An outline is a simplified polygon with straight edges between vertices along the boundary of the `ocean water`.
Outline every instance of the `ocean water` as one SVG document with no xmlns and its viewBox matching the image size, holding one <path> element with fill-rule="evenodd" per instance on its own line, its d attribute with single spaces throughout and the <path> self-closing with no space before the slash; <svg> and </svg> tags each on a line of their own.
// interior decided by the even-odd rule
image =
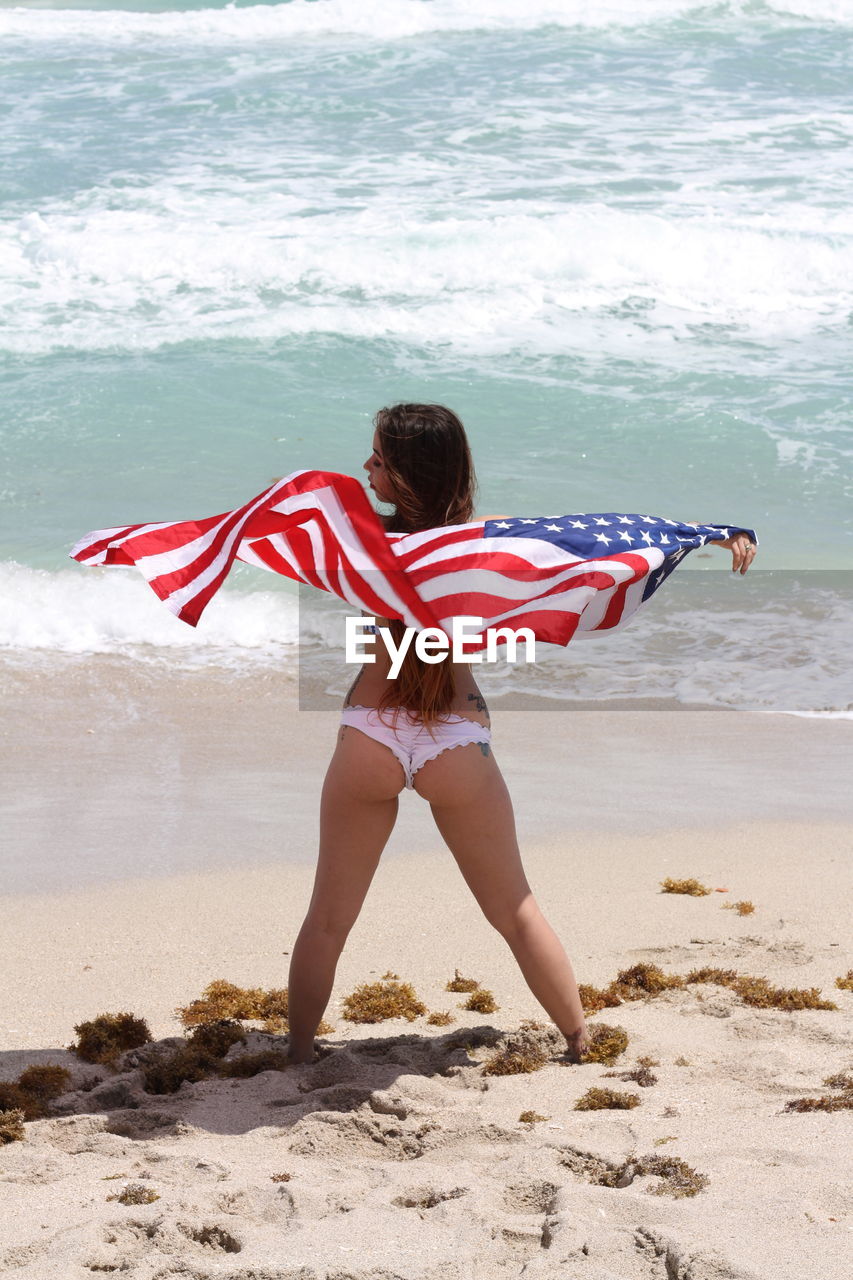
<svg viewBox="0 0 853 1280">
<path fill-rule="evenodd" d="M 473 442 L 483 513 L 531 514 L 613 509 L 756 527 L 761 553 L 746 579 L 732 577 L 723 553 L 694 554 L 623 632 L 543 649 L 537 665 L 489 672 L 491 688 L 605 702 L 663 695 L 681 703 L 853 717 L 849 654 L 853 613 L 853 166 L 849 69 L 853 55 L 853 0 L 527 0 L 301 0 L 265 5 L 105 1 L 97 3 L 0 5 L 5 115 L 0 136 L 0 655 L 25 666 L 103 652 L 169 668 L 210 664 L 241 670 L 296 661 L 301 628 L 303 658 L 337 690 L 342 634 L 329 603 L 241 565 L 195 631 L 174 620 L 131 570 L 89 570 L 67 561 L 68 547 L 89 529 L 226 512 L 293 469 L 316 467 L 360 475 L 377 407 L 404 399 L 443 401 L 461 414 Z"/>
</svg>

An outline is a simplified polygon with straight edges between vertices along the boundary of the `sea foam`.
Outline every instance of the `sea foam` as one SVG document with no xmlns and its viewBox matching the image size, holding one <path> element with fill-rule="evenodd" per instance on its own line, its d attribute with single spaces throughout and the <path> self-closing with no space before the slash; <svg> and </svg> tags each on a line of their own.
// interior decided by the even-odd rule
<svg viewBox="0 0 853 1280">
<path fill-rule="evenodd" d="M 853 14 L 845 0 L 734 0 L 709 6 L 708 0 L 531 0 L 523 5 L 514 0 L 397 0 L 393 5 L 384 0 L 293 0 L 285 4 L 198 9 L 148 13 L 123 9 L 25 10 L 0 10 L 0 36 L 14 36 L 48 43 L 82 41 L 96 45 L 184 40 L 200 44 L 245 44 L 309 36 L 354 36 L 387 42 L 435 33 L 525 31 L 543 28 L 630 28 L 677 20 L 693 19 L 713 26 L 743 20 L 853 25 Z"/>
<path fill-rule="evenodd" d="M 16 323 L 1 338 L 4 350 L 33 354 L 63 347 L 81 350 L 150 349 L 175 342 L 224 338 L 275 339 L 317 332 L 429 345 L 449 333 L 470 348 L 558 350 L 565 345 L 566 322 L 587 317 L 597 322 L 597 340 L 619 348 L 626 335 L 657 325 L 661 337 L 700 324 L 736 325 L 758 338 L 800 337 L 845 322 L 853 304 L 853 235 L 837 216 L 813 212 L 810 230 L 788 227 L 783 218 L 643 212 L 594 203 L 561 211 L 503 213 L 482 208 L 470 216 L 406 217 L 382 206 L 306 217 L 279 207 L 273 195 L 242 199 L 224 194 L 194 200 L 193 209 L 157 187 L 147 194 L 133 191 L 134 208 L 91 207 L 72 212 L 44 208 L 7 227 L 0 249 L 0 288 Z"/>
</svg>

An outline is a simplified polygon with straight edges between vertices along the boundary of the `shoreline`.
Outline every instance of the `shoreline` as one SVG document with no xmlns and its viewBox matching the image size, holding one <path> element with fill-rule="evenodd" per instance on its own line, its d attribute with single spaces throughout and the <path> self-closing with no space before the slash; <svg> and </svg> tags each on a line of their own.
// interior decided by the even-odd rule
<svg viewBox="0 0 853 1280">
<path fill-rule="evenodd" d="M 234 866 L 261 866 L 281 860 L 304 866 L 316 859 L 320 794 L 337 735 L 339 702 L 328 711 L 299 711 L 297 680 L 273 671 L 244 676 L 170 675 L 90 661 L 60 673 L 5 673 L 0 759 L 6 786 L 0 809 L 5 831 L 2 869 L 5 892 L 37 892 L 142 874 L 155 877 Z M 493 748 L 513 799 L 521 848 L 563 832 L 595 834 L 665 831 L 678 827 L 713 828 L 724 815 L 726 821 L 845 822 L 853 815 L 846 764 L 853 741 L 852 722 L 717 710 L 540 710 L 505 707 L 493 704 Z M 443 848 L 428 806 L 413 792 L 402 792 L 398 820 L 384 858 Z"/>
</svg>

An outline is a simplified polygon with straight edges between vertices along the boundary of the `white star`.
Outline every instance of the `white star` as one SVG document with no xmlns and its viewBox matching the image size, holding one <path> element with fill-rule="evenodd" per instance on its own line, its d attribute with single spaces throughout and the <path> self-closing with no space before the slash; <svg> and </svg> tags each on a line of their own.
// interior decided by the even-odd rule
<svg viewBox="0 0 853 1280">
<path fill-rule="evenodd" d="M 673 562 L 678 562 L 686 553 L 686 549 L 681 548 L 673 554 L 670 558 Z"/>
<path fill-rule="evenodd" d="M 609 546 L 612 539 L 603 534 L 596 535 L 597 542 L 598 541 L 602 542 Z"/>
<path fill-rule="evenodd" d="M 640 517 L 644 523 L 654 524 L 658 523 L 657 519 L 652 517 L 646 516 Z"/>
<path fill-rule="evenodd" d="M 631 535 L 624 530 L 620 530 L 618 536 L 630 545 L 632 545 L 633 540 Z"/>
<path fill-rule="evenodd" d="M 557 525 L 553 523 L 545 526 L 546 530 L 550 531 L 559 532 L 563 531 L 562 526 Z"/>
<path fill-rule="evenodd" d="M 504 521 L 496 522 L 495 527 L 507 529 L 511 527 L 511 524 Z"/>
<path fill-rule="evenodd" d="M 529 524 L 535 524 L 539 522 L 535 519 L 522 519 L 520 523 Z"/>
<path fill-rule="evenodd" d="M 668 536 L 664 533 L 660 533 L 659 540 L 661 544 L 668 544 L 670 540 Z"/>
<path fill-rule="evenodd" d="M 601 517 L 595 517 L 594 522 L 597 526 L 610 527 L 610 522 Z"/>
<path fill-rule="evenodd" d="M 655 587 L 658 587 L 665 577 L 666 575 L 664 571 L 660 571 L 655 579 Z"/>
<path fill-rule="evenodd" d="M 651 537 L 647 531 L 643 531 L 640 535 L 641 539 L 645 541 L 647 545 L 652 546 L 652 541 Z"/>
<path fill-rule="evenodd" d="M 663 518 L 663 522 L 671 526 L 677 526 L 678 522 L 669 519 Z"/>
<path fill-rule="evenodd" d="M 578 521 L 570 521 L 571 527 L 579 529 L 586 529 L 587 525 L 582 522 Z"/>
<path fill-rule="evenodd" d="M 622 524 L 631 524 L 635 522 L 632 519 L 626 516 L 618 516 L 618 522 Z"/>
</svg>

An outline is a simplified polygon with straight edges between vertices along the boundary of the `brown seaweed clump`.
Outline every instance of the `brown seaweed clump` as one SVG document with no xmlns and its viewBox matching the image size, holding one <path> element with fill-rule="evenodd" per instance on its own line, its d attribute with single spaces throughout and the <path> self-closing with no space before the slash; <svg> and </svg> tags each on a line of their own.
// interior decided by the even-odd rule
<svg viewBox="0 0 853 1280">
<path fill-rule="evenodd" d="M 451 1015 L 449 1011 L 435 1011 L 430 1014 L 426 1020 L 429 1025 L 442 1026 L 451 1025 L 456 1019 Z"/>
<path fill-rule="evenodd" d="M 16 1141 L 24 1141 L 25 1133 L 24 1122 L 25 1118 L 23 1110 L 19 1108 L 7 1108 L 0 1106 L 0 1144 L 6 1144 Z"/>
<path fill-rule="evenodd" d="M 471 993 L 468 999 L 462 1007 L 466 1010 L 482 1013 L 489 1013 L 496 1012 L 499 1007 L 496 1003 L 492 991 L 479 987 Z"/>
<path fill-rule="evenodd" d="M 594 1013 L 605 1007 L 628 1001 L 653 997 L 664 991 L 698 983 L 714 984 L 732 989 L 747 1005 L 791 1011 L 806 1009 L 835 1010 L 839 1006 L 822 998 L 818 989 L 775 988 L 764 978 L 738 974 L 735 970 L 707 966 L 692 970 L 685 976 L 664 973 L 657 965 L 646 963 L 640 963 L 622 971 L 603 989 L 581 985 L 579 989 L 585 1012 Z"/>
<path fill-rule="evenodd" d="M 709 1177 L 696 1171 L 684 1161 L 676 1157 L 659 1155 L 650 1155 L 641 1158 L 636 1165 L 636 1173 L 641 1176 L 653 1175 L 662 1179 L 658 1185 L 647 1188 L 648 1192 L 655 1195 L 666 1195 L 676 1198 L 685 1198 L 694 1196 L 709 1184 Z"/>
<path fill-rule="evenodd" d="M 821 1097 L 792 1099 L 786 1102 L 785 1112 L 803 1112 L 818 1111 L 831 1112 L 845 1110 L 853 1110 L 853 1075 L 846 1073 L 836 1073 L 824 1079 L 824 1086 L 836 1092 Z"/>
<path fill-rule="evenodd" d="M 74 1026 L 74 1030 L 78 1037 L 78 1042 L 67 1047 L 85 1062 L 112 1064 L 122 1053 L 151 1041 L 152 1037 L 146 1021 L 128 1012 L 122 1012 L 117 1014 L 103 1014 Z"/>
<path fill-rule="evenodd" d="M 231 1078 L 248 1078 L 269 1070 L 284 1070 L 289 1065 L 288 1056 L 285 1052 L 274 1050 L 263 1050 L 253 1053 L 243 1054 L 235 1058 L 221 1063 L 219 1070 L 220 1075 Z"/>
<path fill-rule="evenodd" d="M 836 988 L 849 990 L 853 991 L 853 969 L 849 969 L 845 977 L 839 977 L 835 979 Z"/>
<path fill-rule="evenodd" d="M 624 1000 L 632 1000 L 659 994 L 663 991 L 684 986 L 684 978 L 675 974 L 665 974 L 658 966 L 648 963 L 640 963 L 619 972 L 608 988 Z"/>
<path fill-rule="evenodd" d="M 805 989 L 773 987 L 766 979 L 746 976 L 740 976 L 732 986 L 737 995 L 748 1005 L 760 1008 L 776 1008 L 788 1011 L 794 1011 L 806 1009 L 823 1010 L 837 1010 L 838 1006 L 834 1002 L 823 999 L 818 988 Z"/>
<path fill-rule="evenodd" d="M 488 1058 L 483 1067 L 482 1074 L 495 1076 L 532 1073 L 544 1067 L 548 1060 L 548 1054 L 537 1044 L 511 1039 L 507 1043 Z"/>
<path fill-rule="evenodd" d="M 116 1200 L 123 1205 L 137 1205 L 151 1203 L 161 1198 L 153 1189 L 137 1182 L 127 1184 L 120 1193 L 107 1196 L 107 1201 Z"/>
<path fill-rule="evenodd" d="M 694 878 L 682 879 L 675 879 L 668 877 L 661 882 L 662 893 L 681 894 L 692 896 L 704 896 L 710 894 L 711 890 Z"/>
<path fill-rule="evenodd" d="M 640 1101 L 639 1095 L 611 1089 L 598 1087 L 591 1087 L 575 1104 L 574 1110 L 631 1109 L 639 1105 Z"/>
<path fill-rule="evenodd" d="M 724 909 L 729 909 L 734 910 L 741 916 L 745 916 L 753 914 L 755 910 L 754 904 L 751 901 L 745 900 L 722 904 Z"/>
<path fill-rule="evenodd" d="M 613 1071 L 604 1074 L 609 1078 L 617 1078 L 627 1082 L 631 1081 L 643 1087 L 650 1087 L 658 1082 L 658 1078 L 650 1068 L 649 1062 L 654 1060 L 645 1060 L 639 1059 L 636 1068 L 619 1072 Z"/>
<path fill-rule="evenodd" d="M 289 1030 L 289 1004 L 287 988 L 242 988 L 224 980 L 215 980 L 206 987 L 201 998 L 191 1001 L 189 1005 L 177 1008 L 175 1014 L 186 1028 L 225 1020 L 246 1021 L 260 1021 L 262 1031 L 272 1034 L 286 1034 Z M 328 1034 L 334 1029 L 323 1019 L 317 1030 L 317 1034 Z"/>
<path fill-rule="evenodd" d="M 0 1082 L 0 1110 L 21 1110 L 26 1121 L 44 1118 L 50 1114 L 49 1103 L 64 1092 L 70 1082 L 71 1074 L 65 1067 L 52 1064 L 30 1066 L 21 1073 L 16 1081 Z"/>
<path fill-rule="evenodd" d="M 588 984 L 578 984 L 578 990 L 584 1012 L 591 1015 L 598 1012 L 603 1008 L 619 1006 L 622 1002 L 621 998 L 609 987 L 605 989 Z"/>
<path fill-rule="evenodd" d="M 246 1035 L 239 1023 L 229 1019 L 221 1019 L 214 1022 L 197 1024 L 186 1043 L 214 1058 L 223 1058 L 233 1044 L 240 1042 L 246 1044 Z"/>
<path fill-rule="evenodd" d="M 384 980 L 370 984 L 362 984 L 352 993 L 343 999 L 343 1017 L 350 1021 L 360 1023 L 375 1023 L 389 1019 L 401 1017 L 411 1021 L 427 1012 L 427 1007 L 418 998 L 411 984 L 394 980 Z"/>
<path fill-rule="evenodd" d="M 745 1004 L 760 1008 L 776 1008 L 788 1011 L 808 1009 L 825 1010 L 835 1010 L 838 1006 L 830 1001 L 822 999 L 818 988 L 802 989 L 773 987 L 766 978 L 738 974 L 733 970 L 724 970 L 707 967 L 691 971 L 684 980 L 685 984 L 704 983 L 720 985 L 732 989 Z"/>
<path fill-rule="evenodd" d="M 621 1189 L 631 1185 L 636 1177 L 652 1175 L 661 1179 L 660 1184 L 646 1188 L 650 1194 L 671 1196 L 675 1198 L 693 1197 L 710 1182 L 707 1176 L 698 1172 L 678 1158 L 654 1154 L 630 1157 L 617 1166 L 589 1153 L 572 1148 L 563 1150 L 560 1159 L 563 1164 L 595 1185 Z"/>
<path fill-rule="evenodd" d="M 445 990 L 455 992 L 472 992 L 480 985 L 478 981 L 471 978 L 466 978 L 461 975 L 459 969 L 455 969 L 455 977 L 446 984 Z"/>
<path fill-rule="evenodd" d="M 143 1069 L 143 1087 L 146 1092 L 157 1095 L 176 1093 L 184 1082 L 195 1083 L 217 1075 L 220 1063 L 219 1058 L 202 1047 L 187 1042 L 173 1052 L 162 1056 Z"/>
<path fill-rule="evenodd" d="M 543 1116 L 533 1110 L 525 1110 L 518 1116 L 518 1121 L 532 1127 L 534 1124 L 547 1121 L 549 1117 Z"/>
<path fill-rule="evenodd" d="M 584 1064 L 594 1062 L 610 1065 L 624 1052 L 628 1044 L 628 1036 L 624 1028 L 601 1023 L 596 1023 L 588 1027 L 589 1041 L 589 1048 L 583 1059 Z"/>
</svg>

